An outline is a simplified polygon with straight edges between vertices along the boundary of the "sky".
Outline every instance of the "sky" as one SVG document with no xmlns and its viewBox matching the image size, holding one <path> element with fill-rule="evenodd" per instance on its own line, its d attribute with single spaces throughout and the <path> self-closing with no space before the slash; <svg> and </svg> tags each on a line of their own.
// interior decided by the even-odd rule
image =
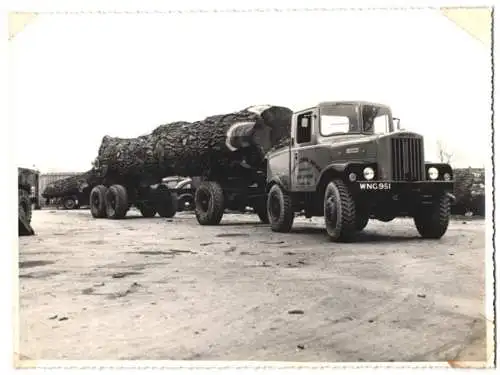
<svg viewBox="0 0 500 375">
<path fill-rule="evenodd" d="M 424 135 L 426 160 L 438 160 L 437 141 L 442 141 L 453 155 L 452 164 L 457 167 L 480 167 L 489 163 L 491 114 L 490 50 L 435 10 L 394 11 L 369 11 L 167 14 L 108 14 L 42 15 L 9 42 L 9 124 L 17 152 L 15 156 L 17 165 L 37 168 L 43 172 L 84 171 L 91 167 L 103 136 L 134 137 L 149 133 L 158 125 L 179 120 L 196 121 L 211 115 L 227 113 L 260 104 L 284 105 L 296 111 L 328 100 L 365 100 L 389 104 L 404 128 Z"/>
</svg>

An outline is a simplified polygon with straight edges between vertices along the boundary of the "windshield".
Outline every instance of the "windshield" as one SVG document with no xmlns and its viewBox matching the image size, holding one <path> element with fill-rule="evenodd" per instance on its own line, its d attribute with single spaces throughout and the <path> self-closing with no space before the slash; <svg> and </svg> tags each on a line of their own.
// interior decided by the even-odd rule
<svg viewBox="0 0 500 375">
<path fill-rule="evenodd" d="M 358 107 L 352 104 L 331 104 L 320 107 L 320 134 L 324 137 L 358 131 Z"/>
<path fill-rule="evenodd" d="M 372 105 L 364 105 L 362 111 L 363 131 L 368 133 L 379 134 L 384 134 L 393 131 L 393 126 L 391 112 L 389 108 Z"/>
</svg>

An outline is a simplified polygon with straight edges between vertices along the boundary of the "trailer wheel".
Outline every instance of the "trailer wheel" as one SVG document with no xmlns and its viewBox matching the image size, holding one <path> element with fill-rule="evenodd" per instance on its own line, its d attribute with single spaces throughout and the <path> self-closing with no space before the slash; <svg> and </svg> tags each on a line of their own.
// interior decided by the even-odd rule
<svg viewBox="0 0 500 375">
<path fill-rule="evenodd" d="M 109 219 L 122 219 L 126 216 L 128 209 L 128 199 L 127 192 L 124 186 L 120 185 L 112 185 L 106 192 L 105 196 L 106 208 L 106 214 Z"/>
<path fill-rule="evenodd" d="M 324 197 L 324 215 L 326 230 L 331 241 L 347 241 L 351 239 L 357 228 L 355 203 L 346 185 L 340 180 L 334 180 L 326 186 Z"/>
<path fill-rule="evenodd" d="M 271 231 L 286 233 L 291 231 L 294 219 L 294 215 L 291 198 L 288 194 L 283 191 L 279 185 L 273 185 L 269 192 L 267 202 L 267 214 L 271 227 Z"/>
<path fill-rule="evenodd" d="M 222 188 L 217 182 L 209 181 L 203 181 L 196 190 L 195 195 L 195 215 L 200 225 L 218 225 L 222 218 L 224 211 L 224 194 Z"/>
<path fill-rule="evenodd" d="M 106 218 L 106 196 L 107 188 L 103 185 L 97 185 L 91 190 L 90 197 L 90 207 L 91 213 L 94 218 Z"/>
<path fill-rule="evenodd" d="M 428 206 L 423 206 L 419 208 L 419 212 L 414 216 L 414 222 L 419 233 L 424 239 L 440 239 L 446 232 L 449 224 L 450 216 L 450 202 L 449 197 L 445 195 L 441 195 L 438 199 L 434 201 L 432 205 Z"/>
<path fill-rule="evenodd" d="M 178 201 L 177 194 L 169 190 L 167 186 L 159 185 L 156 189 L 156 209 L 160 217 L 166 218 L 170 218 L 174 217 L 177 211 Z"/>
<path fill-rule="evenodd" d="M 157 212 L 156 208 L 154 204 L 150 202 L 146 202 L 142 203 L 137 203 L 137 207 L 141 213 L 143 217 L 147 218 L 151 218 L 155 216 Z"/>
<path fill-rule="evenodd" d="M 264 199 L 260 199 L 253 207 L 259 218 L 261 222 L 265 224 L 269 224 L 269 218 L 267 210 L 266 200 Z"/>
<path fill-rule="evenodd" d="M 63 199 L 63 207 L 67 210 L 72 210 L 77 208 L 77 204 L 75 199 L 72 197 L 66 197 L 64 198 Z"/>
</svg>

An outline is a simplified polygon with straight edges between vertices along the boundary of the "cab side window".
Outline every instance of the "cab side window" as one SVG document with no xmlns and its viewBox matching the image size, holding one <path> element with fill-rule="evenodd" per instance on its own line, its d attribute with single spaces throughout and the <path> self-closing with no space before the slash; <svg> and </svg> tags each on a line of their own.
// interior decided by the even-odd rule
<svg viewBox="0 0 500 375">
<path fill-rule="evenodd" d="M 310 112 L 299 115 L 297 118 L 296 140 L 297 144 L 308 143 L 311 141 L 312 127 L 312 114 L 313 113 Z"/>
</svg>

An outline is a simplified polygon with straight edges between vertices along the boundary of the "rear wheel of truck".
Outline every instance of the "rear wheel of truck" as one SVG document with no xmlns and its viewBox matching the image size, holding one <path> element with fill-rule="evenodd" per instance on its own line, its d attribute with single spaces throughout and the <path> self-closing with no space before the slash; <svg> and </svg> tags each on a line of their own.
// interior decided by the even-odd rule
<svg viewBox="0 0 500 375">
<path fill-rule="evenodd" d="M 203 181 L 196 190 L 195 195 L 195 214 L 198 222 L 202 225 L 218 225 L 222 219 L 224 211 L 224 194 L 222 188 L 217 182 L 209 181 Z"/>
<path fill-rule="evenodd" d="M 72 197 L 65 197 L 63 200 L 63 207 L 67 210 L 72 210 L 77 208 L 77 204 L 75 199 Z"/>
<path fill-rule="evenodd" d="M 31 200 L 29 194 L 26 190 L 22 189 L 18 189 L 19 205 L 19 214 L 20 218 L 22 216 L 27 223 L 31 223 L 32 213 L 32 207 Z"/>
<path fill-rule="evenodd" d="M 168 187 L 164 185 L 159 185 L 156 189 L 155 193 L 156 209 L 160 217 L 165 218 L 170 218 L 174 217 L 177 211 L 178 201 L 177 194 L 170 191 Z"/>
<path fill-rule="evenodd" d="M 355 203 L 346 185 L 340 180 L 334 180 L 326 186 L 324 197 L 324 215 L 326 230 L 331 241 L 346 241 L 351 240 L 357 229 Z"/>
<path fill-rule="evenodd" d="M 156 208 L 154 204 L 150 202 L 143 202 L 141 203 L 137 203 L 137 207 L 141 213 L 143 217 L 147 218 L 151 218 L 155 216 L 157 212 Z"/>
<path fill-rule="evenodd" d="M 267 213 L 268 219 L 271 225 L 271 231 L 285 233 L 290 232 L 293 225 L 294 215 L 291 198 L 288 194 L 283 191 L 279 185 L 275 185 L 269 190 L 267 201 Z"/>
<path fill-rule="evenodd" d="M 260 199 L 253 207 L 261 222 L 265 224 L 269 224 L 269 219 L 267 209 L 266 200 L 264 199 Z"/>
<path fill-rule="evenodd" d="M 445 195 L 441 195 L 429 206 L 422 206 L 419 208 L 417 213 L 414 217 L 414 222 L 419 233 L 424 239 L 440 239 L 446 232 L 449 224 L 450 216 L 450 201 L 449 197 Z"/>
<path fill-rule="evenodd" d="M 96 185 L 92 190 L 90 194 L 90 209 L 91 213 L 94 218 L 106 218 L 106 194 L 107 188 L 103 185 Z"/>
<path fill-rule="evenodd" d="M 127 192 L 124 186 L 120 185 L 112 185 L 106 192 L 105 196 L 106 208 L 106 214 L 109 219 L 123 219 L 126 215 L 129 207 L 128 198 Z"/>
</svg>

